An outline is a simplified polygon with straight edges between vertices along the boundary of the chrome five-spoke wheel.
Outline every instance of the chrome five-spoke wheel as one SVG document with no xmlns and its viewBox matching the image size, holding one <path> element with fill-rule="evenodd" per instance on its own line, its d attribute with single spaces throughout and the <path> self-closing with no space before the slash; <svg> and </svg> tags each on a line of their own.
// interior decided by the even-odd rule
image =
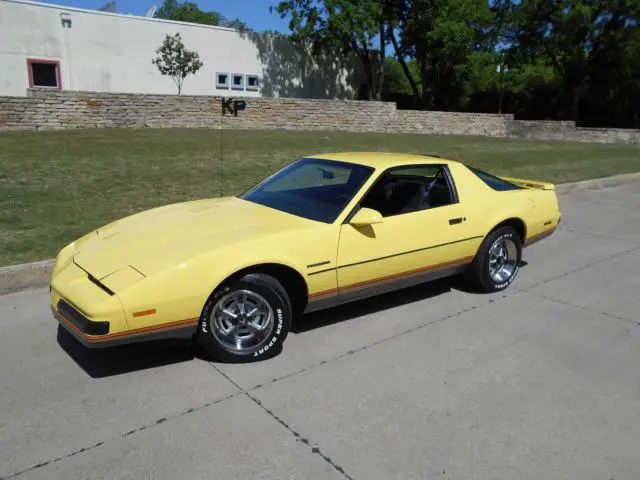
<svg viewBox="0 0 640 480">
<path fill-rule="evenodd" d="M 508 281 L 513 275 L 516 270 L 518 259 L 518 250 L 514 241 L 509 238 L 500 238 L 494 242 L 489 251 L 489 272 L 493 281 L 497 283 L 502 283 Z"/>
<path fill-rule="evenodd" d="M 481 244 L 466 277 L 481 291 L 486 292 L 496 292 L 507 288 L 515 279 L 519 270 L 522 251 L 520 234 L 510 225 L 493 229 L 485 238 Z"/>
<path fill-rule="evenodd" d="M 292 312 L 289 295 L 278 279 L 270 275 L 256 272 L 247 274 L 219 287 L 209 296 L 202 310 L 196 339 L 199 345 L 210 357 L 223 362 L 245 362 L 266 359 L 279 352 L 291 326 Z"/>
<path fill-rule="evenodd" d="M 261 346 L 268 338 L 273 328 L 274 320 L 273 309 L 261 295 L 248 290 L 241 290 L 229 293 L 218 300 L 210 315 L 210 324 L 212 332 L 219 342 L 234 350 L 242 350 Z"/>
</svg>

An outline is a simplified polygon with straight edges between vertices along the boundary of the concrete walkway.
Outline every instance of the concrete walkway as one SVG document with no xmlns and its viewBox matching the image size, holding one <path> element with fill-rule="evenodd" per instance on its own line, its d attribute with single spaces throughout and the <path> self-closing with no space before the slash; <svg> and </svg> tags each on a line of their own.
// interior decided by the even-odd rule
<svg viewBox="0 0 640 480">
<path fill-rule="evenodd" d="M 49 311 L 45 289 L 0 296 L 0 478 L 43 479 L 127 478 L 132 479 L 455 479 L 640 479 L 640 221 L 640 183 L 595 191 L 575 192 L 560 198 L 563 217 L 560 229 L 550 238 L 525 250 L 525 265 L 514 285 L 502 294 L 476 295 L 457 290 L 452 282 L 439 282 L 306 317 L 288 338 L 283 352 L 272 360 L 252 365 L 222 365 L 199 360 L 188 346 L 134 345 L 103 351 L 86 351 L 58 329 Z"/>
</svg>

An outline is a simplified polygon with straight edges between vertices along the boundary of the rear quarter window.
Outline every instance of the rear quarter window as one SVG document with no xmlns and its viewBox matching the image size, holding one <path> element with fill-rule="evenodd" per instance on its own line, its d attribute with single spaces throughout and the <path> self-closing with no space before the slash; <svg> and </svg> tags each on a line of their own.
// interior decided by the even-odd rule
<svg viewBox="0 0 640 480">
<path fill-rule="evenodd" d="M 512 183 L 490 174 L 472 167 L 466 166 L 470 170 L 486 184 L 493 189 L 497 191 L 518 190 L 522 188 Z"/>
</svg>

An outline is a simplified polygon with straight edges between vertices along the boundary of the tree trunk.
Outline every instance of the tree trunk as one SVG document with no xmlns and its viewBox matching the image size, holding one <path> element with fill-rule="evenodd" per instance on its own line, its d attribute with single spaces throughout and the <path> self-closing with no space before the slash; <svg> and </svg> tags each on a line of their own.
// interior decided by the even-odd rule
<svg viewBox="0 0 640 480">
<path fill-rule="evenodd" d="M 378 76 L 377 89 L 376 96 L 376 100 L 382 100 L 383 89 L 384 81 L 384 70 L 386 55 L 386 50 L 384 30 L 384 18 L 381 12 L 380 19 L 380 54 Z"/>
<path fill-rule="evenodd" d="M 390 31 L 390 38 L 392 43 L 394 47 L 396 57 L 401 65 L 402 68 L 408 80 L 413 92 L 416 99 L 420 99 L 420 94 L 416 83 L 412 76 L 404 59 L 400 51 L 395 35 L 391 29 Z"/>
<path fill-rule="evenodd" d="M 564 82 L 564 87 L 562 93 L 563 100 L 562 117 L 563 120 L 570 120 L 576 122 L 578 121 L 579 107 L 585 85 L 585 80 L 575 80 L 567 77 Z"/>
<path fill-rule="evenodd" d="M 372 100 L 374 97 L 374 68 L 370 56 L 367 51 L 359 55 L 363 66 L 365 75 L 365 79 L 366 95 L 367 100 Z"/>
</svg>

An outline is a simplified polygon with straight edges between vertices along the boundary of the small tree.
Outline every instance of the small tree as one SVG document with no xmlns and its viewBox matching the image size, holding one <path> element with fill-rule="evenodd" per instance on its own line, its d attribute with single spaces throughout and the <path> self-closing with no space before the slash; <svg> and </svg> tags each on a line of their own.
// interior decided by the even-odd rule
<svg viewBox="0 0 640 480">
<path fill-rule="evenodd" d="M 197 52 L 190 51 L 185 48 L 179 33 L 177 33 L 173 36 L 167 34 L 162 44 L 156 51 L 158 57 L 151 62 L 158 67 L 161 74 L 172 78 L 176 84 L 178 89 L 178 94 L 181 94 L 183 82 L 188 74 L 195 74 L 203 65 Z"/>
</svg>

